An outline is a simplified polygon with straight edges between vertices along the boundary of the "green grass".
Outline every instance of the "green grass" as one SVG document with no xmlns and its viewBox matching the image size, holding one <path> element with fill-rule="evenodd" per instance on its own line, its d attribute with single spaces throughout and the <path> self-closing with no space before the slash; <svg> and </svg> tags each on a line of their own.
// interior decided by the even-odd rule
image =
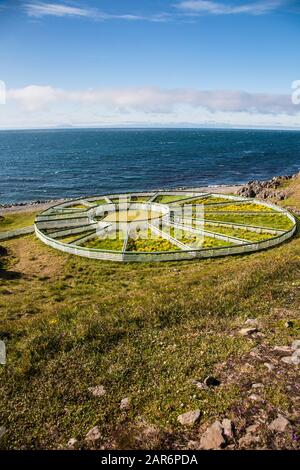
<svg viewBox="0 0 300 470">
<path fill-rule="evenodd" d="M 238 228 L 232 228 L 228 227 L 218 226 L 211 225 L 206 223 L 204 227 L 206 230 L 222 234 L 229 236 L 245 239 L 251 241 L 256 242 L 271 238 L 273 235 L 266 233 L 258 233 L 251 231 Z"/>
<path fill-rule="evenodd" d="M 286 230 L 290 229 L 293 225 L 291 221 L 284 215 L 278 214 L 265 214 L 260 215 L 242 214 L 223 214 L 225 213 L 217 214 L 212 213 L 208 214 L 206 211 L 205 216 L 206 220 L 214 220 L 222 222 L 230 222 L 240 224 L 245 224 L 254 226 L 258 226 L 270 228 Z"/>
<path fill-rule="evenodd" d="M 131 202 L 147 202 L 150 198 L 152 196 L 131 196 Z"/>
<path fill-rule="evenodd" d="M 231 203 L 233 204 L 214 204 L 211 206 L 206 207 L 205 211 L 235 211 L 266 212 L 271 212 L 275 211 L 272 208 L 253 203 L 241 203 L 237 204 Z"/>
<path fill-rule="evenodd" d="M 159 195 L 155 198 L 154 202 L 159 203 L 167 204 L 168 203 L 176 201 L 183 200 L 189 197 L 190 196 L 183 197 L 185 196 L 175 195 Z"/>
<path fill-rule="evenodd" d="M 172 227 L 167 227 L 163 230 L 171 236 L 177 239 L 188 246 L 199 249 L 204 248 L 208 248 L 225 246 L 229 246 L 232 244 L 225 241 L 202 236 L 193 233 L 188 231 L 183 230 Z"/>
<path fill-rule="evenodd" d="M 226 198 L 214 196 L 211 196 L 207 197 L 203 197 L 199 198 L 184 202 L 184 204 L 196 204 L 194 205 L 201 204 L 210 204 L 217 203 L 228 202 L 228 199 Z"/>
<path fill-rule="evenodd" d="M 1 216 L 0 219 L 0 232 L 10 231 L 32 225 L 34 223 L 36 215 L 40 212 L 14 212 L 16 213 L 11 212 Z"/>
<path fill-rule="evenodd" d="M 121 238 L 119 238 L 119 233 L 117 233 L 115 239 L 111 238 L 104 239 L 100 238 L 97 237 L 90 240 L 89 240 L 82 245 L 84 247 L 97 249 L 106 250 L 121 251 L 123 246 L 124 240 Z"/>
<path fill-rule="evenodd" d="M 89 201 L 93 204 L 100 205 L 109 203 L 104 199 L 99 199 L 101 200 Z"/>
<path fill-rule="evenodd" d="M 142 231 L 139 233 L 139 237 L 135 238 L 129 238 L 128 241 L 126 251 L 149 252 L 164 251 L 176 251 L 181 249 L 167 240 L 155 234 L 149 229 L 147 232 Z"/>
<path fill-rule="evenodd" d="M 76 204 L 68 207 L 71 209 L 82 209 L 87 210 L 90 208 L 85 205 L 81 204 Z"/>
<path fill-rule="evenodd" d="M 289 242 L 270 250 L 249 255 L 178 263 L 138 264 L 107 263 L 68 255 L 51 249 L 31 235 L 1 243 L 5 251 L 1 258 L 4 266 L 0 273 L 0 337 L 7 345 L 7 364 L 0 367 L 0 423 L 8 429 L 0 442 L 1 449 L 56 449 L 64 447 L 71 436 L 83 441 L 89 429 L 96 425 L 100 428 L 106 448 L 186 448 L 187 441 L 199 439 L 199 429 L 185 431 L 176 421 L 179 414 L 197 408 L 201 409 L 201 425 L 206 425 L 217 419 L 233 415 L 235 422 L 243 421 L 245 426 L 256 421 L 257 408 L 252 404 L 248 414 L 240 397 L 248 395 L 252 383 L 265 380 L 266 370 L 262 363 L 240 378 L 230 377 L 251 360 L 249 353 L 263 342 L 266 346 L 287 345 L 299 337 L 300 237 L 296 237 Z M 293 394 L 285 385 L 290 376 L 292 386 L 298 382 L 298 369 L 289 367 L 284 374 L 266 376 L 265 403 L 257 407 L 264 413 L 270 409 L 273 414 L 291 409 Z M 262 325 L 263 338 L 245 338 L 235 333 L 248 318 L 258 318 Z M 213 390 L 201 390 L 193 385 L 192 380 L 202 380 L 209 374 L 223 377 L 221 385 Z M 106 396 L 98 398 L 92 396 L 87 388 L 100 384 L 106 388 Z M 120 400 L 125 397 L 131 398 L 131 409 L 125 413 L 119 409 Z M 156 428 L 156 440 L 146 432 L 151 426 Z M 286 319 L 294 322 L 292 327 L 285 327 Z"/>
</svg>

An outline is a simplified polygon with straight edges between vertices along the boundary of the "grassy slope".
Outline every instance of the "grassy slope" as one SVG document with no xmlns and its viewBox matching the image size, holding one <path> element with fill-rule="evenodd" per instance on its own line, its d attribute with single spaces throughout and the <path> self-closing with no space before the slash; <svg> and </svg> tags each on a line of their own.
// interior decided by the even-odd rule
<svg viewBox="0 0 300 470">
<path fill-rule="evenodd" d="M 38 212 L 27 211 L 29 212 L 23 212 L 9 213 L 4 215 L 6 216 L 1 216 L 0 221 L 0 232 L 3 232 L 17 229 L 25 227 L 33 224 L 36 216 Z"/>
<path fill-rule="evenodd" d="M 96 425 L 100 427 L 103 437 L 99 445 L 109 448 L 148 447 L 187 447 L 189 438 L 197 442 L 200 431 L 216 418 L 228 417 L 234 420 L 239 438 L 246 426 L 260 422 L 261 432 L 258 447 L 292 448 L 298 445 L 289 432 L 279 437 L 267 430 L 267 423 L 281 412 L 288 416 L 297 432 L 299 424 L 299 404 L 297 400 L 298 375 L 297 368 L 281 363 L 272 349 L 274 345 L 289 345 L 299 334 L 300 280 L 300 240 L 297 236 L 290 242 L 272 250 L 243 257 L 231 257 L 213 260 L 147 265 L 102 263 L 70 256 L 51 250 L 31 236 L 2 243 L 7 250 L 4 270 L 0 271 L 0 338 L 6 341 L 8 353 L 8 364 L 0 367 L 0 424 L 9 430 L 1 439 L 0 448 L 64 448 L 69 438 L 75 437 L 82 441 L 89 429 Z M 191 430 L 184 429 L 177 422 L 178 414 L 198 408 L 203 412 L 200 424 Z M 247 318 L 258 318 L 263 335 L 245 339 L 237 333 Z M 216 374 L 222 384 L 211 391 L 200 390 L 192 384 L 192 379 L 202 380 L 209 374 Z M 259 392 L 264 402 L 253 404 L 249 398 L 253 382 L 261 382 L 266 386 Z M 102 384 L 107 391 L 104 397 L 92 397 L 87 388 Z M 126 412 L 120 410 L 119 403 L 123 397 L 131 397 L 131 409 Z M 274 360 L 275 372 L 268 372 L 263 364 Z M 300 208 L 299 198 L 295 196 L 294 206 Z"/>
</svg>

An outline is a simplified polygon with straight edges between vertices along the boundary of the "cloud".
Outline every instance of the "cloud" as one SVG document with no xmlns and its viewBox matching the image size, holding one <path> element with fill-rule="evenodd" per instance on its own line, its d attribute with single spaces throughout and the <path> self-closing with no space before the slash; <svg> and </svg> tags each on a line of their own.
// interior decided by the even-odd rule
<svg viewBox="0 0 300 470">
<path fill-rule="evenodd" d="M 72 91 L 46 86 L 31 85 L 26 87 L 17 89 L 8 89 L 7 94 L 7 103 L 14 103 L 31 112 L 50 109 L 54 107 L 59 109 L 67 105 L 96 108 L 115 113 L 127 113 L 132 111 L 146 113 L 175 113 L 179 108 L 204 109 L 210 112 L 229 112 L 233 113 L 244 112 L 251 114 L 261 114 L 274 115 L 278 114 L 295 115 L 299 112 L 299 107 L 293 105 L 290 95 L 280 95 L 264 93 L 251 93 L 235 90 L 201 90 L 184 88 L 178 89 L 165 89 L 154 87 L 110 88 L 102 88 Z"/>
<path fill-rule="evenodd" d="M 75 7 L 62 4 L 50 3 L 43 3 L 40 2 L 36 3 L 28 3 L 23 6 L 27 14 L 32 17 L 40 18 L 44 16 L 54 16 L 61 17 L 65 16 L 78 17 L 89 17 L 93 15 L 93 10 L 89 9 Z"/>
<path fill-rule="evenodd" d="M 64 3 L 30 2 L 23 4 L 23 9 L 29 17 L 38 18 L 48 17 L 46 16 L 91 19 L 100 21 L 113 20 L 138 21 L 161 22 L 166 22 L 174 20 L 186 20 L 187 17 L 207 14 L 214 15 L 246 14 L 251 15 L 259 15 L 266 14 L 275 10 L 287 2 L 289 0 L 263 0 L 256 2 L 233 5 L 207 0 L 184 0 L 170 6 L 174 9 L 167 12 L 161 12 L 150 14 L 135 14 L 131 13 L 117 14 L 113 14 L 107 13 L 96 8 L 77 7 Z"/>
<path fill-rule="evenodd" d="M 26 3 L 23 8 L 28 16 L 31 17 L 40 18 L 48 16 L 62 17 L 66 17 L 89 18 L 97 20 L 113 20 L 115 19 L 131 21 L 142 21 L 140 20 L 155 22 L 160 22 L 167 21 L 170 16 L 168 13 L 160 13 L 147 16 L 128 13 L 124 14 L 112 14 L 106 13 L 94 8 L 83 8 L 75 7 L 64 4 L 39 2 L 34 2 L 30 3 Z"/>
<path fill-rule="evenodd" d="M 176 7 L 182 10 L 192 14 L 201 14 L 224 15 L 240 14 L 259 15 L 265 14 L 277 9 L 279 7 L 284 3 L 282 0 L 269 0 L 258 2 L 247 3 L 238 5 L 231 5 L 212 1 L 204 0 L 184 0 L 176 5 Z"/>
</svg>

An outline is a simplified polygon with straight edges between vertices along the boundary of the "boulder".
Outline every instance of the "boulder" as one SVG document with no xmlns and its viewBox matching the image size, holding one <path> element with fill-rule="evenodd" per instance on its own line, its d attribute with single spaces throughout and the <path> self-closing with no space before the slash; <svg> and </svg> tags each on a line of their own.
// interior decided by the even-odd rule
<svg viewBox="0 0 300 470">
<path fill-rule="evenodd" d="M 225 443 L 225 440 L 223 434 L 223 428 L 220 422 L 219 421 L 215 421 L 205 432 L 202 436 L 200 442 L 200 448 L 204 450 L 208 450 L 217 449 L 221 448 Z"/>
<path fill-rule="evenodd" d="M 239 334 L 243 336 L 250 336 L 255 333 L 259 331 L 258 330 L 256 327 L 250 327 L 248 328 L 241 328 L 243 329 L 239 330 Z"/>
<path fill-rule="evenodd" d="M 100 430 L 98 426 L 94 426 L 87 434 L 85 440 L 89 442 L 94 442 L 98 441 L 101 437 L 101 435 Z"/>
<path fill-rule="evenodd" d="M 200 418 L 200 416 L 201 414 L 199 409 L 191 411 L 185 413 L 178 416 L 178 421 L 184 426 L 193 426 Z"/>
<path fill-rule="evenodd" d="M 289 422 L 284 416 L 280 415 L 278 415 L 278 417 L 271 422 L 268 427 L 271 430 L 275 432 L 285 432 L 290 423 Z"/>
<path fill-rule="evenodd" d="M 79 443 L 77 439 L 73 438 L 72 438 L 68 441 L 67 446 L 67 448 L 71 450 L 73 450 L 77 448 L 78 448 Z"/>
<path fill-rule="evenodd" d="M 123 398 L 120 403 L 120 409 L 122 410 L 126 410 L 130 408 L 130 400 L 127 396 L 126 398 Z"/>
<path fill-rule="evenodd" d="M 93 396 L 100 397 L 105 395 L 106 393 L 106 392 L 105 388 L 101 385 L 97 386 L 88 388 L 89 392 L 91 392 Z"/>
<path fill-rule="evenodd" d="M 233 438 L 234 430 L 233 422 L 229 419 L 225 418 L 226 419 L 223 419 L 221 424 L 222 424 L 223 431 L 224 435 L 225 436 L 229 439 L 231 439 Z"/>
</svg>

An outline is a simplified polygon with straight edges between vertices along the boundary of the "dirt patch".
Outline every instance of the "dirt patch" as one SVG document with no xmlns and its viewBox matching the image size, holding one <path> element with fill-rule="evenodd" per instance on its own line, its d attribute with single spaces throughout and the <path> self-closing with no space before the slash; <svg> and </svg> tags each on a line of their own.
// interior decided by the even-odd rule
<svg viewBox="0 0 300 470">
<path fill-rule="evenodd" d="M 47 276 L 47 278 L 54 278 L 61 274 L 65 261 L 64 257 L 56 253 L 55 260 L 53 256 L 52 250 L 43 245 L 32 236 L 28 236 L 7 242 L 6 246 L 12 260 L 12 266 L 15 271 L 27 276 Z"/>
</svg>

